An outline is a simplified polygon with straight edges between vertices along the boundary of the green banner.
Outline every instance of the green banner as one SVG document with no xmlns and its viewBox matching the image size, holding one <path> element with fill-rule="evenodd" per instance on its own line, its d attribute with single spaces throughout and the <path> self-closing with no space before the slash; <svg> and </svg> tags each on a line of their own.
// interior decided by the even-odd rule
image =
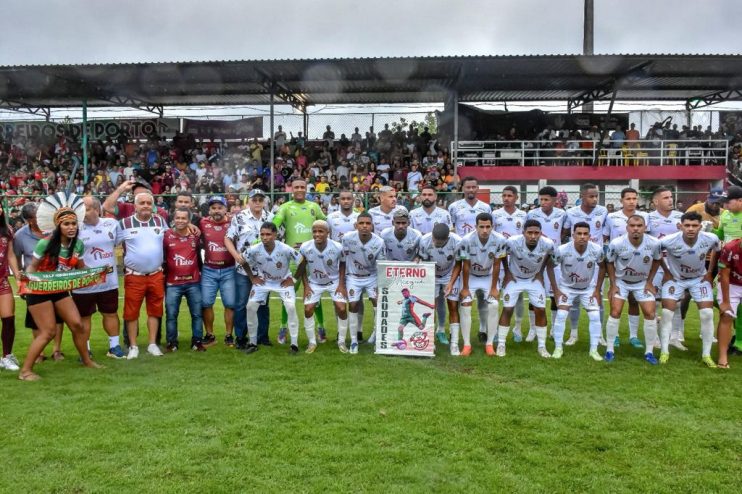
<svg viewBox="0 0 742 494">
<path fill-rule="evenodd" d="M 108 266 L 93 268 L 88 268 L 80 270 L 24 273 L 19 278 L 19 294 L 23 295 L 30 294 L 46 294 L 57 293 L 79 289 L 105 282 Z"/>
</svg>

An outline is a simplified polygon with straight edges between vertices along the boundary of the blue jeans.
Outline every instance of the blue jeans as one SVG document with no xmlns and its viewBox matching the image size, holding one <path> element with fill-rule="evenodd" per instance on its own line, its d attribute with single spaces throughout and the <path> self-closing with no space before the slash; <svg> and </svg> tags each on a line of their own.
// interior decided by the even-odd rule
<svg viewBox="0 0 742 494">
<path fill-rule="evenodd" d="M 216 299 L 217 291 L 221 292 L 222 302 L 224 307 L 230 309 L 234 309 L 236 296 L 235 281 L 235 270 L 234 266 L 218 269 L 211 268 L 203 266 L 201 275 L 202 303 L 203 308 L 212 308 Z"/>
<path fill-rule="evenodd" d="M 191 319 L 192 339 L 200 341 L 203 337 L 202 296 L 200 283 L 189 283 L 189 284 L 166 286 L 166 338 L 167 342 L 177 344 L 178 340 L 178 334 L 177 323 L 180 307 L 182 297 L 185 297 L 188 305 Z"/>
<path fill-rule="evenodd" d="M 250 291 L 252 290 L 252 284 L 248 276 L 237 273 L 235 275 L 235 281 L 237 297 L 234 313 L 234 321 L 235 335 L 237 339 L 247 338 L 247 316 L 246 307 L 248 300 Z M 258 308 L 258 343 L 268 341 L 269 313 L 268 303 Z"/>
</svg>

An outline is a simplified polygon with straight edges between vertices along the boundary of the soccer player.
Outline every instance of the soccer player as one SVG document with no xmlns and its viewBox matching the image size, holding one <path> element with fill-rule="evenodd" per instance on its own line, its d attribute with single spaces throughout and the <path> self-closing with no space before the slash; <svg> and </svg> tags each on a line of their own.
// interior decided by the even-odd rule
<svg viewBox="0 0 742 494">
<path fill-rule="evenodd" d="M 301 256 L 298 251 L 277 240 L 277 225 L 272 222 L 264 222 L 260 229 L 260 243 L 249 248 L 245 257 L 247 263 L 246 270 L 251 279 L 253 285 L 247 307 L 247 322 L 249 337 L 249 342 L 245 349 L 245 353 L 249 354 L 258 350 L 257 343 L 258 320 L 257 313 L 259 305 L 267 303 L 269 293 L 276 293 L 281 299 L 288 315 L 288 326 L 290 337 L 290 353 L 294 355 L 298 354 L 298 337 L 299 325 L 295 302 L 296 295 L 294 282 L 289 266 L 293 262 L 298 264 L 301 260 Z"/>
<path fill-rule="evenodd" d="M 573 225 L 580 222 L 584 222 L 590 224 L 590 241 L 602 246 L 603 244 L 603 229 L 608 212 L 604 206 L 598 204 L 599 196 L 599 191 L 597 185 L 590 183 L 585 183 L 580 186 L 580 205 L 570 208 L 566 210 L 566 216 L 563 227 L 563 237 L 567 237 L 570 235 Z M 580 308 L 577 299 L 570 312 L 570 336 L 565 344 L 569 346 L 574 345 L 578 339 L 578 331 Z M 600 308 L 602 321 L 603 306 L 601 301 Z M 606 344 L 601 335 L 600 344 Z"/>
<path fill-rule="evenodd" d="M 660 241 L 653 237 L 645 234 L 646 225 L 643 216 L 632 215 L 627 222 L 627 234 L 617 238 L 609 244 L 607 255 L 607 271 L 610 282 L 609 297 L 611 309 L 606 326 L 606 336 L 607 350 L 605 354 L 605 360 L 610 363 L 615 357 L 614 342 L 617 335 L 624 302 L 631 293 L 639 304 L 644 317 L 645 360 L 654 366 L 658 363 L 653 354 L 653 346 L 657 338 L 657 324 L 655 310 L 655 288 L 653 281 L 662 257 Z"/>
<path fill-rule="evenodd" d="M 108 336 L 109 342 L 107 356 L 111 358 L 122 359 L 127 357 L 120 345 L 120 321 L 118 315 L 119 298 L 117 265 L 115 251 L 119 225 L 115 219 L 100 217 L 101 205 L 98 199 L 92 196 L 87 196 L 83 198 L 85 206 L 85 218 L 79 233 L 79 237 L 85 247 L 83 259 L 87 267 L 96 267 L 107 266 L 108 270 L 105 283 L 94 285 L 73 291 L 72 296 L 80 314 L 82 323 L 89 342 L 92 316 L 97 310 L 101 313 L 104 330 Z"/>
<path fill-rule="evenodd" d="M 339 289 L 339 277 L 340 259 L 343 251 L 340 243 L 328 238 L 330 234 L 329 224 L 323 220 L 316 220 L 312 226 L 313 239 L 303 243 L 299 250 L 302 260 L 297 269 L 297 274 L 301 276 L 304 289 L 304 323 L 309 343 L 306 352 L 311 354 L 316 350 L 317 344 L 314 328 L 314 313 L 323 293 L 328 293 L 333 301 L 338 319 L 338 332 L 346 335 L 348 327 L 346 300 Z"/>
<path fill-rule="evenodd" d="M 556 297 L 560 297 L 554 274 L 552 259 L 554 252 L 554 243 L 542 235 L 540 223 L 534 219 L 525 222 L 522 235 L 512 236 L 506 240 L 505 249 L 507 259 L 505 263 L 505 274 L 502 285 L 503 297 L 502 295 L 503 310 L 499 320 L 497 356 L 504 357 L 506 353 L 506 341 L 515 305 L 524 293 L 528 294 L 530 304 L 534 307 L 535 317 L 535 330 L 538 343 L 538 354 L 545 359 L 551 357 L 546 348 L 546 320 L 545 303 L 546 295 L 543 281 L 539 279 L 545 267 Z M 494 337 L 488 334 L 486 350 L 487 355 L 495 355 L 493 347 Z"/>
<path fill-rule="evenodd" d="M 414 312 L 414 305 L 418 303 L 428 308 L 433 309 L 434 305 L 430 303 L 413 296 L 407 288 L 402 288 L 401 293 L 404 299 L 396 301 L 398 305 L 402 305 L 400 320 L 398 326 L 398 336 L 397 341 L 393 345 L 403 351 L 406 347 L 407 343 L 404 339 L 404 329 L 409 323 L 421 330 L 425 329 L 426 322 L 431 314 L 430 312 L 424 313 L 421 318 Z"/>
<path fill-rule="evenodd" d="M 302 243 L 312 239 L 312 225 L 318 218 L 325 221 L 326 217 L 317 203 L 306 200 L 307 182 L 303 179 L 294 179 L 292 183 L 292 200 L 285 203 L 279 208 L 272 221 L 278 227 L 285 225 L 285 243 L 291 247 L 298 250 Z M 318 326 L 319 339 L 322 343 L 326 340 L 326 334 L 322 309 L 320 303 L 315 310 Z M 281 320 L 281 326 L 278 337 L 278 344 L 286 344 L 286 325 L 288 318 L 286 305 L 283 306 Z M 298 282 L 294 289 L 298 288 Z"/>
<path fill-rule="evenodd" d="M 331 232 L 331 239 L 337 242 L 341 242 L 344 235 L 355 230 L 358 213 L 353 210 L 354 197 L 351 191 L 344 189 L 339 192 L 338 197 L 339 210 L 329 214 L 327 219 Z"/>
<path fill-rule="evenodd" d="M 729 369 L 728 358 L 732 336 L 732 324 L 737 318 L 739 305 L 742 298 L 742 253 L 742 238 L 737 238 L 724 243 L 719 259 L 719 286 L 717 292 L 720 316 L 718 327 L 718 359 L 717 366 L 722 369 Z"/>
<path fill-rule="evenodd" d="M 5 369 L 11 371 L 18 371 L 20 367 L 17 359 L 12 352 L 15 338 L 15 305 L 12 288 L 9 281 L 10 269 L 17 280 L 21 272 L 18 263 L 13 246 L 13 232 L 5 215 L 5 211 L 0 206 L 0 317 L 2 324 L 0 335 L 2 342 L 2 354 L 0 360 L 0 369 Z"/>
<path fill-rule="evenodd" d="M 177 209 L 174 214 L 174 229 L 166 231 L 163 240 L 163 254 L 165 262 L 166 297 L 166 338 L 168 351 L 175 352 L 179 348 L 177 324 L 182 298 L 185 297 L 188 305 L 191 322 L 191 349 L 200 352 L 206 351 L 203 342 L 202 295 L 200 266 L 202 243 L 201 235 L 192 234 L 188 227 L 191 215 L 189 208 L 182 207 Z"/>
<path fill-rule="evenodd" d="M 421 202 L 421 206 L 410 211 L 410 226 L 424 235 L 432 232 L 433 228 L 436 224 L 445 224 L 449 229 L 453 227 L 449 212 L 442 208 L 436 206 L 437 193 L 435 188 L 427 182 L 422 188 L 420 194 Z"/>
<path fill-rule="evenodd" d="M 603 235 L 605 242 L 609 242 L 622 235 L 626 234 L 626 225 L 629 217 L 635 214 L 642 216 L 647 224 L 646 233 L 651 233 L 651 228 L 647 213 L 637 211 L 638 194 L 635 189 L 628 187 L 621 190 L 621 209 L 608 214 L 605 222 Z M 633 297 L 629 297 L 628 304 L 629 336 L 629 342 L 633 348 L 642 348 L 643 346 L 638 337 L 638 332 L 640 319 L 639 310 L 639 305 Z M 618 346 L 619 340 L 617 339 L 613 346 Z"/>
<path fill-rule="evenodd" d="M 374 322 L 376 313 L 377 293 L 377 260 L 384 260 L 385 250 L 384 241 L 377 235 L 373 233 L 373 221 L 370 213 L 364 212 L 359 214 L 356 225 L 356 231 L 344 235 L 342 242 L 343 252 L 341 259 L 339 278 L 339 290 L 349 302 L 349 324 L 351 339 L 350 354 L 358 354 L 358 347 L 359 321 L 357 315 L 360 304 L 362 293 L 366 293 L 374 308 Z M 340 350 L 344 351 L 346 334 L 338 334 L 338 343 Z"/>
<path fill-rule="evenodd" d="M 252 287 L 250 277 L 246 269 L 247 264 L 245 258 L 248 249 L 260 240 L 260 227 L 267 221 L 271 221 L 273 215 L 265 210 L 265 193 L 259 189 L 254 189 L 249 192 L 248 207 L 233 216 L 224 241 L 225 246 L 235 260 L 236 266 L 235 280 L 236 296 L 236 303 L 234 313 L 234 328 L 236 336 L 236 348 L 245 351 L 247 344 L 247 320 L 246 307 Z M 269 331 L 269 313 L 268 304 L 258 306 L 258 344 L 270 346 Z"/>
<path fill-rule="evenodd" d="M 222 302 L 224 309 L 225 335 L 225 345 L 233 348 L 234 309 L 236 302 L 235 271 L 235 261 L 226 246 L 225 241 L 230 222 L 227 216 L 227 200 L 222 196 L 213 196 L 208 200 L 209 212 L 209 217 L 201 219 L 199 226 L 201 230 L 201 237 L 203 244 L 203 263 L 200 286 L 202 291 L 203 322 L 205 327 L 204 344 L 209 345 L 215 343 L 214 326 L 214 314 L 213 307 L 218 291 L 221 295 Z"/>
<path fill-rule="evenodd" d="M 589 355 L 596 361 L 604 360 L 597 351 L 602 331 L 602 323 L 599 310 L 602 303 L 602 286 L 605 275 L 605 259 L 603 248 L 590 240 L 590 225 L 584 222 L 574 224 L 571 241 L 556 248 L 554 256 L 555 272 L 560 272 L 557 280 L 561 297 L 557 300 L 558 308 L 553 324 L 553 333 L 556 346 L 552 358 L 560 358 L 562 354 L 566 320 L 572 306 L 577 300 L 587 313 L 589 322 L 590 348 Z M 598 273 L 596 278 L 595 273 L 596 268 Z"/>
<path fill-rule="evenodd" d="M 461 274 L 460 307 L 461 328 L 464 345 L 461 351 L 461 356 L 469 356 L 472 350 L 470 338 L 471 326 L 471 306 L 473 302 L 472 295 L 481 294 L 482 298 L 488 306 L 487 321 L 480 320 L 480 332 L 483 325 L 487 324 L 487 340 L 494 340 L 497 329 L 498 315 L 498 284 L 501 259 L 505 252 L 506 240 L 503 236 L 493 231 L 493 220 L 490 213 L 480 213 L 476 218 L 476 230 L 469 233 L 463 237 L 461 245 L 462 270 Z M 455 350 L 452 345 L 452 354 L 456 355 Z M 478 300 L 478 305 L 482 303 Z"/>
<path fill-rule="evenodd" d="M 653 192 L 652 199 L 655 209 L 648 216 L 649 221 L 648 230 L 652 236 L 660 240 L 664 237 L 678 232 L 681 227 L 680 218 L 683 216 L 681 212 L 673 209 L 673 195 L 671 190 L 665 187 L 660 187 Z M 677 309 L 673 317 L 673 328 L 670 338 L 670 344 L 676 348 L 684 351 L 688 349 L 682 343 L 684 332 L 682 327 L 683 323 L 679 303 Z M 653 281 L 658 299 L 662 296 L 661 290 L 662 290 L 664 274 L 661 265 Z"/>
<path fill-rule="evenodd" d="M 409 213 L 405 210 L 401 210 L 394 211 L 393 218 L 393 226 L 385 229 L 379 234 L 385 245 L 385 257 L 387 260 L 408 262 L 413 260 L 417 257 L 419 244 L 422 235 L 415 229 L 409 227 Z"/>
<path fill-rule="evenodd" d="M 517 207 L 518 199 L 518 191 L 516 187 L 512 186 L 505 186 L 501 194 L 502 202 L 502 207 L 492 211 L 494 226 L 494 231 L 503 235 L 506 239 L 517 235 L 521 235 L 523 231 L 523 227 L 528 215 Z M 513 338 L 515 342 L 522 342 L 522 320 L 524 307 L 522 291 L 515 305 L 515 323 L 513 331 Z M 535 321 L 531 321 L 528 341 L 532 341 Z M 480 343 L 486 341 L 486 334 L 479 332 Z M 501 269 L 500 276 L 500 282 L 502 283 L 505 271 Z"/>
<path fill-rule="evenodd" d="M 742 187 L 736 186 L 729 186 L 726 196 L 725 209 L 720 216 L 719 225 L 714 231 L 723 243 L 729 242 L 735 239 L 742 238 Z M 736 355 L 742 354 L 742 338 L 739 337 L 742 330 L 742 318 L 737 318 L 735 313 L 735 329 L 736 337 L 731 341 L 735 341 L 729 349 L 729 351 Z M 733 275 L 734 271 L 732 269 L 732 285 L 734 285 Z M 732 303 L 734 298 L 732 295 Z"/>
<path fill-rule="evenodd" d="M 662 302 L 663 312 L 660 329 L 660 340 L 661 344 L 660 363 L 666 363 L 669 359 L 669 344 L 674 312 L 687 291 L 698 305 L 702 340 L 702 360 L 709 368 L 715 368 L 716 365 L 710 355 L 713 342 L 714 324 L 712 280 L 712 273 L 706 268 L 706 259 L 709 252 L 711 256 L 710 265 L 715 265 L 720 247 L 719 237 L 711 233 L 701 231 L 702 217 L 698 212 L 685 213 L 681 218 L 681 231 L 664 237 L 660 241 L 662 250 L 667 253 L 663 259 L 664 271 L 664 281 L 662 289 Z"/>
<path fill-rule="evenodd" d="M 435 286 L 436 309 L 440 300 L 448 306 L 449 319 L 451 338 L 450 342 L 452 355 L 459 355 L 458 345 L 460 328 L 459 323 L 458 303 L 459 297 L 459 285 L 458 280 L 461 270 L 460 253 L 462 238 L 450 231 L 449 227 L 442 223 L 435 225 L 432 232 L 422 237 L 418 248 L 418 259 L 427 262 L 434 262 L 436 267 Z M 438 315 L 436 334 L 437 339 L 443 344 L 447 344 L 445 332 L 445 311 L 443 316 Z"/>
<path fill-rule="evenodd" d="M 379 190 L 379 206 L 369 209 L 368 213 L 371 215 L 375 234 L 378 235 L 384 230 L 392 226 L 393 214 L 398 211 L 402 210 L 407 211 L 405 207 L 397 204 L 397 193 L 395 189 L 390 186 L 382 186 Z"/>
</svg>

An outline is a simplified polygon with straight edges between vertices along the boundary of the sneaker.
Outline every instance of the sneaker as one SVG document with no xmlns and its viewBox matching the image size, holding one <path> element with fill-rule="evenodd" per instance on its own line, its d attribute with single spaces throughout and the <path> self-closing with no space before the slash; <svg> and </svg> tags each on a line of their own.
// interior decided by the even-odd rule
<svg viewBox="0 0 742 494">
<path fill-rule="evenodd" d="M 358 343 L 356 342 L 352 342 L 350 346 L 349 353 L 353 355 L 358 354 Z"/>
<path fill-rule="evenodd" d="M 235 341 L 235 348 L 238 350 L 245 350 L 247 346 L 247 338 L 237 338 Z"/>
<path fill-rule="evenodd" d="M 9 361 L 16 365 L 20 367 L 20 364 L 18 360 L 15 355 L 11 353 L 12 354 L 8 354 L 5 358 L 9 359 Z"/>
<path fill-rule="evenodd" d="M 450 345 L 450 352 L 451 356 L 460 356 L 460 352 L 459 349 L 458 344 L 452 343 Z"/>
<path fill-rule="evenodd" d="M 208 333 L 203 337 L 202 341 L 202 345 L 211 345 L 215 343 L 216 339 L 214 334 L 208 334 Z"/>
<path fill-rule="evenodd" d="M 718 339 L 714 336 L 712 338 L 712 343 L 714 344 L 718 343 Z"/>
<path fill-rule="evenodd" d="M 599 354 L 597 350 L 593 350 L 589 352 L 589 356 L 595 361 L 603 361 L 603 357 Z"/>
<path fill-rule="evenodd" d="M 575 335 L 570 335 L 570 336 L 566 342 L 565 343 L 566 346 L 572 346 L 576 344 L 578 340 L 578 337 Z"/>
<path fill-rule="evenodd" d="M 496 352 L 496 355 L 499 357 L 505 357 L 506 355 L 506 348 L 505 344 L 498 344 Z"/>
<path fill-rule="evenodd" d="M 117 359 L 122 359 L 126 357 L 126 355 L 123 351 L 120 345 L 115 346 L 111 348 L 110 347 L 106 355 L 107 357 Z"/>
<path fill-rule="evenodd" d="M 297 345 L 292 344 L 290 347 L 289 353 L 292 355 L 296 355 L 299 353 L 299 349 Z"/>
<path fill-rule="evenodd" d="M 643 344 L 639 338 L 635 337 L 631 337 L 629 341 L 630 345 L 634 348 L 643 348 Z"/>
<path fill-rule="evenodd" d="M 358 331 L 357 334 L 357 341 L 359 342 L 363 342 L 364 340 L 363 334 L 362 331 Z"/>
<path fill-rule="evenodd" d="M 478 334 L 478 339 L 480 343 L 486 343 L 487 339 L 487 333 L 485 332 L 481 332 L 481 330 Z"/>
<path fill-rule="evenodd" d="M 317 344 L 314 344 L 310 343 L 307 348 L 306 351 L 307 354 L 311 354 L 314 353 L 317 347 Z"/>
<path fill-rule="evenodd" d="M 599 345 L 607 347 L 607 344 L 605 339 L 601 336 L 599 340 Z"/>
<path fill-rule="evenodd" d="M 616 348 L 620 346 L 620 340 L 618 336 L 617 335 L 614 339 L 614 348 Z"/>
<path fill-rule="evenodd" d="M 669 353 L 662 353 L 660 354 L 659 363 L 661 364 L 665 364 L 669 361 L 669 357 L 670 357 Z"/>
<path fill-rule="evenodd" d="M 338 346 L 338 350 L 342 353 L 344 354 L 350 352 L 344 343 L 339 343 Z"/>
<path fill-rule="evenodd" d="M 436 332 L 436 337 L 438 341 L 441 345 L 449 345 L 449 341 L 444 331 L 440 331 Z"/>
<path fill-rule="evenodd" d="M 197 341 L 192 344 L 191 349 L 192 351 L 199 352 L 204 352 L 207 350 L 206 349 L 201 341 Z"/>
<path fill-rule="evenodd" d="M 163 356 L 163 354 L 159 347 L 155 344 L 149 344 L 147 348 L 147 352 L 151 355 L 156 357 Z"/>
<path fill-rule="evenodd" d="M 233 334 L 229 334 L 225 336 L 224 340 L 224 344 L 228 347 L 232 348 L 235 347 L 235 340 Z"/>
<path fill-rule="evenodd" d="M 704 356 L 706 357 L 702 357 L 702 362 L 709 368 L 717 368 L 717 365 L 710 356 Z"/>
<path fill-rule="evenodd" d="M 615 360 L 615 356 L 614 352 L 608 351 L 605 353 L 604 360 L 607 362 L 612 362 Z"/>
<path fill-rule="evenodd" d="M 318 340 L 320 344 L 323 344 L 327 342 L 326 328 L 320 327 L 318 329 Z"/>
<path fill-rule="evenodd" d="M 278 344 L 282 345 L 286 344 L 287 340 L 287 335 L 288 331 L 287 328 L 281 328 L 280 327 L 279 332 L 277 339 Z"/>
<path fill-rule="evenodd" d="M 485 347 L 485 351 L 486 355 L 491 356 L 495 356 L 495 351 L 493 345 L 494 344 L 487 344 Z"/>
<path fill-rule="evenodd" d="M 515 327 L 517 328 L 513 328 L 513 341 L 516 343 L 521 343 L 523 339 L 522 334 L 520 328 Z"/>
<path fill-rule="evenodd" d="M 130 360 L 137 359 L 139 355 L 139 351 L 138 346 L 130 346 L 129 349 L 127 356 L 127 360 Z"/>
<path fill-rule="evenodd" d="M 677 339 L 671 339 L 669 343 L 671 346 L 679 350 L 683 351 L 687 351 L 688 349 Z"/>
<path fill-rule="evenodd" d="M 250 354 L 258 351 L 259 347 L 256 345 L 251 343 L 247 343 L 244 350 L 242 351 L 246 354 Z"/>
<path fill-rule="evenodd" d="M 560 359 L 563 355 L 563 348 L 560 347 L 556 347 L 551 357 L 555 359 Z"/>
<path fill-rule="evenodd" d="M 472 351 L 472 347 L 469 345 L 465 345 L 462 350 L 461 352 L 461 356 L 467 357 L 471 355 Z"/>
<path fill-rule="evenodd" d="M 538 354 L 543 358 L 551 358 L 551 354 L 549 353 L 545 347 L 542 347 L 538 348 Z"/>
<path fill-rule="evenodd" d="M 9 371 L 19 371 L 20 367 L 16 364 L 12 362 L 7 356 L 0 359 L 0 368 L 2 368 Z"/>
<path fill-rule="evenodd" d="M 658 361 L 656 357 L 655 357 L 653 353 L 647 352 L 644 357 L 645 361 L 652 365 L 658 365 Z"/>
<path fill-rule="evenodd" d="M 536 333 L 534 329 L 529 329 L 529 331 L 526 337 L 525 341 L 528 342 L 533 342 L 536 338 Z"/>
<path fill-rule="evenodd" d="M 178 345 L 177 343 L 169 342 L 166 347 L 166 351 L 172 353 L 172 352 L 176 352 L 178 349 Z M 149 347 L 148 350 L 149 352 Z"/>
</svg>

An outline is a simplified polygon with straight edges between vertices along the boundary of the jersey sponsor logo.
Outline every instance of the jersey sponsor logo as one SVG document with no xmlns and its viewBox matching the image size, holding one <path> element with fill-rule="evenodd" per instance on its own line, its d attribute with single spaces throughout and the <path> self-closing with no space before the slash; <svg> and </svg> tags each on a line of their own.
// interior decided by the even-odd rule
<svg viewBox="0 0 742 494">
<path fill-rule="evenodd" d="M 569 275 L 569 278 L 573 284 L 577 284 L 586 283 L 589 281 L 589 278 L 581 278 L 578 273 L 573 273 Z"/>
<path fill-rule="evenodd" d="M 228 250 L 224 246 L 217 243 L 218 242 L 209 241 L 208 244 L 208 248 L 209 252 L 225 252 Z"/>
<path fill-rule="evenodd" d="M 189 259 L 179 254 L 176 254 L 173 259 L 176 266 L 191 266 L 195 264 L 195 260 Z"/>
<path fill-rule="evenodd" d="M 323 271 L 318 269 L 313 269 L 312 274 L 313 277 L 324 279 L 324 278 L 328 278 L 327 274 Z"/>
<path fill-rule="evenodd" d="M 646 273 L 638 271 L 630 267 L 626 267 L 624 270 L 624 275 L 626 276 L 635 277 L 639 277 L 646 276 Z"/>
<path fill-rule="evenodd" d="M 311 229 L 308 227 L 300 223 L 297 223 L 294 227 L 294 231 L 298 234 L 304 234 L 311 233 Z"/>
<path fill-rule="evenodd" d="M 91 249 L 91 253 L 94 259 L 98 260 L 109 259 L 114 257 L 114 253 L 112 252 L 108 252 L 100 248 L 96 247 L 95 247 Z"/>
</svg>

